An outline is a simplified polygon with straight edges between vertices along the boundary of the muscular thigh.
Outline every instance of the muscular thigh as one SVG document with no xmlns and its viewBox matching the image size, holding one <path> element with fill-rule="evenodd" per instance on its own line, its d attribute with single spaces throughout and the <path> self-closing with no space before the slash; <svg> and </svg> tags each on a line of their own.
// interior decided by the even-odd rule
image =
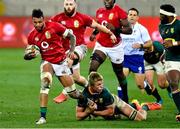
<svg viewBox="0 0 180 129">
<path fill-rule="evenodd" d="M 70 67 L 69 69 L 67 61 L 63 61 L 65 62 L 61 62 L 60 64 L 52 64 L 52 66 L 56 76 L 60 76 L 69 75 L 71 74 Z"/>
<path fill-rule="evenodd" d="M 73 79 L 71 75 L 62 75 L 64 76 L 59 76 L 58 78 L 63 86 L 64 87 L 68 87 L 73 85 L 74 83 Z"/>
<path fill-rule="evenodd" d="M 75 68 L 77 69 L 73 69 L 73 74 L 72 75 L 75 80 L 77 80 L 80 76 L 80 68 Z"/>
<path fill-rule="evenodd" d="M 139 88 L 143 89 L 144 87 L 145 74 L 143 74 L 135 73 L 135 79 L 137 86 L 141 86 Z"/>
<path fill-rule="evenodd" d="M 52 76 L 54 72 L 52 64 L 46 61 L 42 61 L 40 67 L 41 73 L 46 72 L 48 72 L 52 74 Z"/>
<path fill-rule="evenodd" d="M 157 74 L 162 75 L 166 72 L 164 70 L 164 66 L 161 62 L 157 62 L 159 63 L 154 64 L 154 68 Z"/>
<path fill-rule="evenodd" d="M 146 70 L 145 73 L 146 80 L 148 81 L 150 85 L 153 85 L 153 80 L 154 74 L 154 70 Z"/>
</svg>

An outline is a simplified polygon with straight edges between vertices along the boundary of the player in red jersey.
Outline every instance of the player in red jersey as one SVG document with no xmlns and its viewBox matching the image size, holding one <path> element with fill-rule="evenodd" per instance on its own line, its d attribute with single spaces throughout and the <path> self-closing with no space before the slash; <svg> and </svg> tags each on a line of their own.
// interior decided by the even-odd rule
<svg viewBox="0 0 180 129">
<path fill-rule="evenodd" d="M 87 47 L 84 38 L 84 34 L 87 27 L 97 28 L 100 31 L 104 31 L 102 32 L 107 33 L 107 35 L 110 40 L 114 40 L 115 38 L 114 34 L 110 39 L 110 35 L 113 33 L 103 26 L 99 24 L 90 17 L 89 16 L 76 11 L 77 5 L 76 0 L 64 0 L 64 12 L 60 13 L 55 16 L 51 18 L 51 21 L 59 22 L 60 23 L 69 29 L 71 29 L 76 37 L 75 58 L 74 60 L 68 59 L 70 60 L 68 60 L 70 68 L 72 65 L 73 75 L 74 81 L 78 84 L 84 87 L 88 86 L 87 85 L 87 81 L 84 77 L 80 75 L 80 62 L 85 56 L 87 51 Z M 63 92 L 58 96 L 54 98 L 54 100 L 56 103 L 60 103 L 66 100 L 67 100 L 67 94 L 64 89 Z M 69 50 L 69 41 L 67 40 L 65 40 L 63 44 L 67 51 Z"/>
<path fill-rule="evenodd" d="M 78 99 L 83 97 L 81 93 L 77 90 L 76 89 L 70 70 L 67 64 L 65 50 L 62 45 L 62 38 L 69 38 L 70 40 L 70 49 L 68 54 L 69 58 L 73 58 L 74 56 L 74 51 L 76 40 L 75 36 L 67 29 L 63 26 L 60 24 L 56 22 L 45 22 L 44 19 L 43 12 L 39 9 L 34 9 L 32 13 L 32 19 L 34 27 L 34 29 L 30 33 L 28 37 L 28 45 L 25 51 L 24 59 L 26 60 L 30 60 L 34 58 L 35 54 L 33 50 L 31 51 L 29 50 L 30 46 L 35 45 L 38 47 L 42 58 L 41 67 L 40 65 L 41 73 L 41 79 L 40 100 L 40 111 L 41 115 L 40 119 L 35 123 L 38 124 L 42 124 L 46 123 L 46 116 L 48 99 L 48 95 L 50 87 L 52 83 L 52 76 L 55 74 L 58 78 L 61 83 L 64 87 L 66 91 L 69 95 L 70 96 L 75 99 Z"/>
<path fill-rule="evenodd" d="M 115 0 L 103 0 L 104 2 L 105 7 L 101 8 L 98 9 L 96 13 L 96 18 L 98 22 L 99 23 L 105 26 L 112 31 L 115 35 L 117 39 L 116 43 L 112 43 L 111 40 L 108 35 L 102 32 L 99 32 L 99 36 L 96 43 L 93 54 L 92 54 L 90 66 L 89 70 L 89 74 L 92 71 L 97 71 L 97 70 L 101 64 L 105 61 L 106 57 L 109 57 L 110 60 L 114 71 L 119 82 L 120 87 L 122 88 L 122 92 L 123 96 L 118 95 L 121 98 L 126 102 L 128 103 L 127 86 L 126 77 L 124 76 L 122 68 L 123 68 L 122 64 L 124 59 L 124 54 L 123 47 L 121 41 L 120 33 L 126 34 L 130 34 L 132 33 L 132 29 L 127 19 L 127 16 L 126 12 L 122 9 L 116 4 L 115 5 Z M 93 40 L 98 32 L 95 30 L 91 36 L 89 40 Z"/>
</svg>

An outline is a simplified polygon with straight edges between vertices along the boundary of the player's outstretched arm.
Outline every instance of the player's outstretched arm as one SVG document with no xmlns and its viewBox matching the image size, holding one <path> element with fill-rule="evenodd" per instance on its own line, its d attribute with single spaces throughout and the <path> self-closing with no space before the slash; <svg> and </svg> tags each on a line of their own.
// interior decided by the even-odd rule
<svg viewBox="0 0 180 129">
<path fill-rule="evenodd" d="M 76 119 L 79 120 L 83 120 L 89 116 L 89 115 L 94 111 L 89 108 L 90 107 L 85 107 L 87 108 L 77 106 L 76 109 Z"/>
<path fill-rule="evenodd" d="M 112 41 L 114 44 L 117 40 L 116 37 L 113 32 L 112 32 L 104 26 L 97 23 L 97 22 L 93 20 L 91 27 L 97 29 L 99 31 L 109 34 Z"/>
</svg>

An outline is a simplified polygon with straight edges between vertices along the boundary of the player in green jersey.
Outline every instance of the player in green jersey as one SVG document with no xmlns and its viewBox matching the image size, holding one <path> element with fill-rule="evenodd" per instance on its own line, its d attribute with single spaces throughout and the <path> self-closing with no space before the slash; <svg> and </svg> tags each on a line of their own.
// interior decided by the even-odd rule
<svg viewBox="0 0 180 129">
<path fill-rule="evenodd" d="M 175 104 L 179 112 L 178 111 L 178 115 L 176 115 L 176 120 L 179 121 L 180 121 L 180 91 L 178 85 L 179 87 L 180 75 L 180 20 L 179 20 L 176 18 L 175 9 L 172 5 L 168 4 L 164 4 L 160 6 L 160 20 L 161 22 L 159 26 L 159 31 L 163 40 L 163 44 L 165 48 L 165 70 L 169 84 L 170 84 L 172 91 L 172 96 Z"/>
<path fill-rule="evenodd" d="M 80 99 L 76 108 L 76 116 L 77 120 L 82 120 L 89 116 L 100 116 L 104 118 L 105 119 L 115 119 L 119 118 L 122 114 L 132 120 L 136 120 L 140 121 L 142 120 L 146 120 L 147 113 L 146 111 L 141 109 L 141 107 L 137 110 L 132 107 L 128 104 L 122 100 L 116 95 L 111 94 L 104 86 L 103 81 L 103 76 L 96 72 L 91 72 L 88 78 L 88 87 L 87 87 L 83 90 L 83 94 L 85 98 L 86 99 Z"/>
<path fill-rule="evenodd" d="M 157 80 L 159 87 L 163 89 L 166 88 L 167 88 L 168 92 L 168 94 L 172 99 L 171 89 L 167 80 L 166 77 L 164 70 L 164 66 L 163 64 L 162 57 L 165 51 L 163 46 L 160 42 L 156 41 L 154 41 L 152 47 L 145 49 L 144 57 L 145 71 L 146 80 L 148 83 L 148 85 L 146 85 L 145 90 L 149 96 L 150 94 L 156 98 L 156 102 L 155 103 L 151 103 L 149 106 L 151 105 L 151 108 L 149 109 L 154 110 L 161 109 L 162 105 L 163 102 L 161 97 L 157 89 L 154 85 L 153 81 L 154 77 L 154 73 L 158 74 L 157 75 Z"/>
</svg>

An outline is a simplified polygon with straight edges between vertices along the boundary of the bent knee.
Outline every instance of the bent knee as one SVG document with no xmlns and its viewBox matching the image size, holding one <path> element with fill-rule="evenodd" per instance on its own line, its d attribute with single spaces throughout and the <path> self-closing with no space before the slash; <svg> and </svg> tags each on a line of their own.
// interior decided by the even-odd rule
<svg viewBox="0 0 180 129">
<path fill-rule="evenodd" d="M 140 89 L 144 89 L 144 85 L 138 85 L 136 86 Z"/>
<path fill-rule="evenodd" d="M 41 74 L 41 83 L 43 84 L 47 84 L 51 85 L 52 81 L 52 76 L 50 72 L 44 72 L 42 73 Z"/>
<path fill-rule="evenodd" d="M 50 87 L 52 83 L 52 77 L 51 73 L 47 72 L 43 72 L 42 74 L 41 72 L 41 86 L 40 93 L 48 94 L 49 92 Z"/>
<path fill-rule="evenodd" d="M 162 89 L 164 89 L 168 87 L 164 85 L 166 84 L 159 84 L 159 87 Z"/>
<path fill-rule="evenodd" d="M 140 121 L 148 119 L 147 118 L 147 112 L 144 110 L 139 110 L 138 112 L 135 120 Z"/>
</svg>

